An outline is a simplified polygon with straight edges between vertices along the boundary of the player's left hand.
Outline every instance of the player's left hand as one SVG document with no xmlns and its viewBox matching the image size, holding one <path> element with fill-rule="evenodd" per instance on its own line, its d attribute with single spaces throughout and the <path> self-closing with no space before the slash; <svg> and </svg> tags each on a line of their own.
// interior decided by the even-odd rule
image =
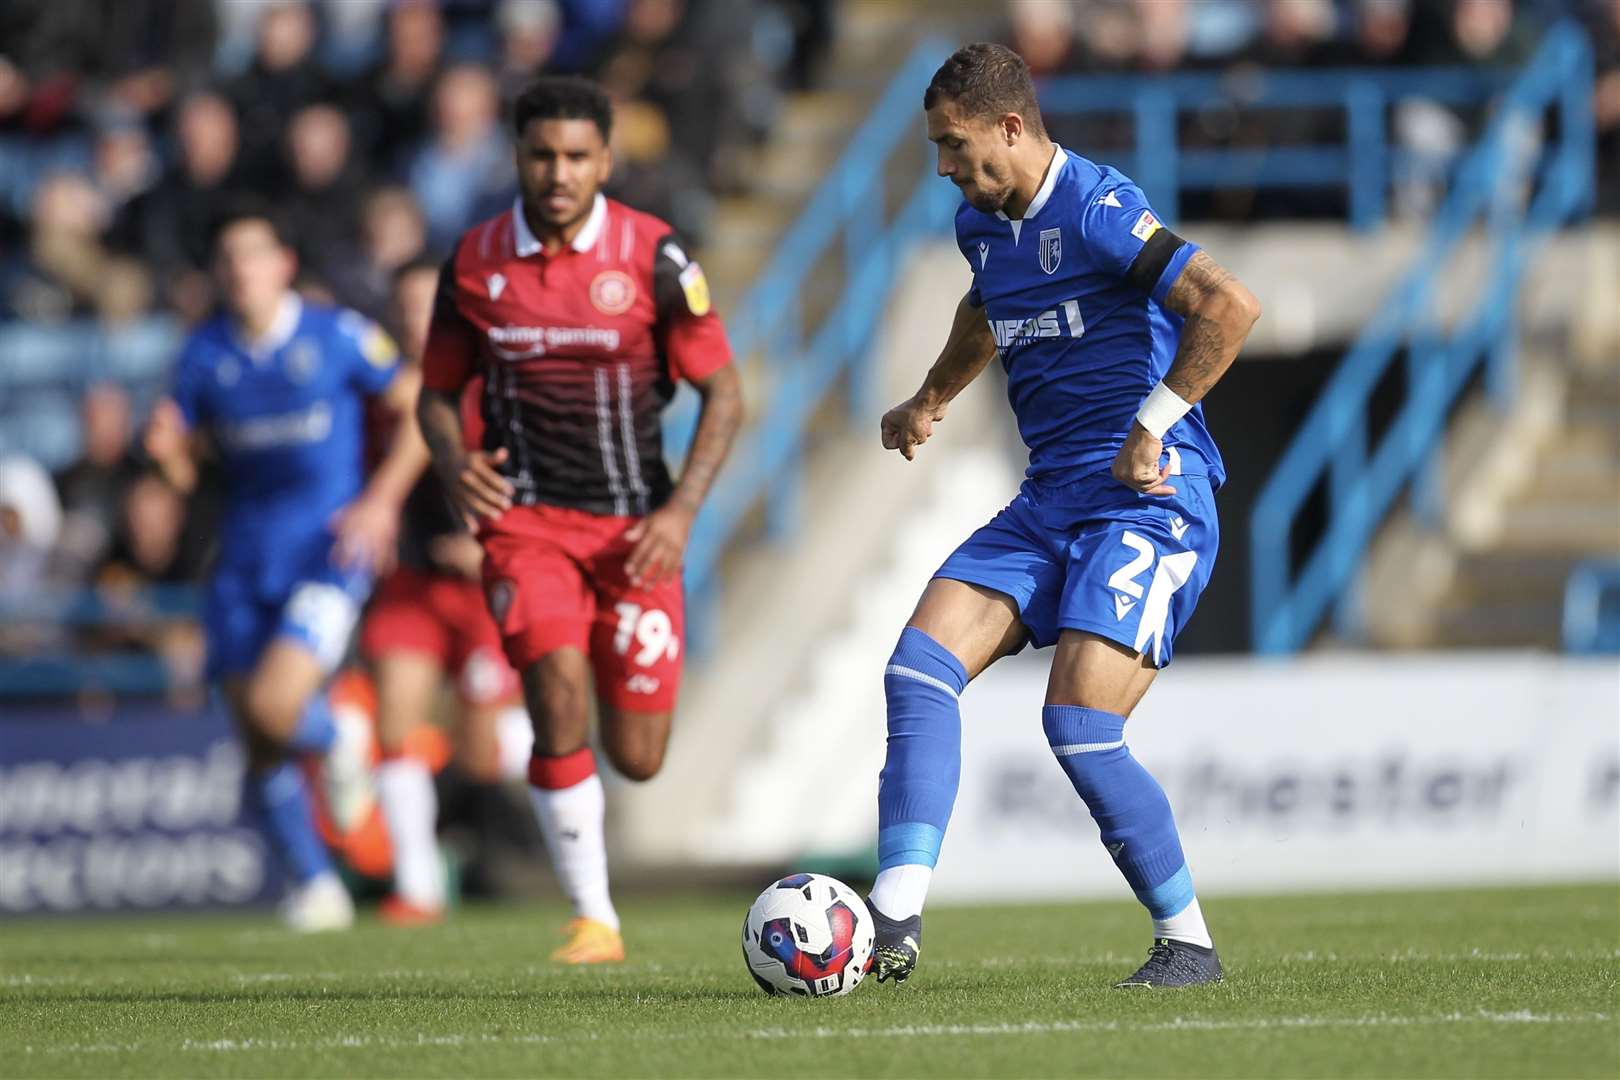
<svg viewBox="0 0 1620 1080">
<path fill-rule="evenodd" d="M 1154 437 L 1138 423 L 1134 422 L 1112 465 L 1111 473 L 1115 479 L 1140 493 L 1159 496 L 1175 494 L 1177 489 L 1167 483 L 1170 473 L 1168 464 L 1161 466 L 1162 440 Z"/>
<path fill-rule="evenodd" d="M 337 561 L 345 568 L 369 571 L 376 576 L 385 573 L 393 566 L 397 552 L 399 509 L 384 499 L 363 493 L 331 518 L 330 527 L 336 539 L 335 552 Z"/>
<path fill-rule="evenodd" d="M 625 539 L 635 545 L 625 563 L 626 573 L 636 587 L 651 587 L 679 574 L 694 515 L 683 508 L 670 504 L 648 514 L 625 533 Z"/>
</svg>

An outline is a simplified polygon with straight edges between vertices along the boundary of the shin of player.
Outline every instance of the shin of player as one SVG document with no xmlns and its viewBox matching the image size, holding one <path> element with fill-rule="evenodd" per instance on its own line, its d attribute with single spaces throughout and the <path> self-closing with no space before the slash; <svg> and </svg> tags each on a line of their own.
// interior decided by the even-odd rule
<svg viewBox="0 0 1620 1080">
<path fill-rule="evenodd" d="M 427 461 L 425 451 L 395 444 L 368 482 L 360 471 L 364 397 L 379 397 L 387 410 L 403 414 L 415 399 L 415 383 L 398 377 L 397 352 L 385 334 L 358 314 L 306 304 L 289 290 L 296 263 L 264 207 L 243 206 L 215 225 L 216 270 L 226 314 L 199 327 L 188 341 L 176 371 L 172 395 L 155 408 L 145 446 L 171 483 L 187 491 L 195 484 L 199 436 L 218 454 L 225 495 L 220 556 L 208 588 L 206 611 L 210 674 L 221 683 L 249 750 L 248 797 L 262 809 L 271 843 L 286 860 L 295 885 L 283 913 L 296 929 L 315 930 L 346 926 L 353 910 L 316 833 L 302 775 L 291 758 L 302 755 L 323 756 L 332 812 L 340 820 L 351 812 L 366 775 L 359 744 L 335 718 L 321 687 L 343 653 L 374 572 L 391 557 L 400 503 Z"/>
<path fill-rule="evenodd" d="M 1147 963 L 1120 986 L 1188 986 L 1221 978 L 1165 793 L 1125 746 L 1126 721 L 1171 652 L 1209 577 L 1219 542 L 1213 497 L 1226 472 L 1197 404 L 1231 364 L 1259 313 L 1254 297 L 1198 247 L 1164 228 L 1128 177 L 1057 147 L 1046 135 L 1026 65 L 1005 46 L 978 44 L 961 48 L 939 68 L 925 96 L 928 136 L 938 149 L 938 171 L 962 192 L 956 239 L 974 277 L 944 350 L 918 393 L 883 417 L 883 444 L 911 459 L 955 396 L 996 356 L 1008 372 L 1008 394 L 1031 459 L 1022 490 L 1000 514 L 966 540 L 937 571 L 888 666 L 889 752 L 880 790 L 880 875 L 874 891 L 879 979 L 908 977 L 920 953 L 920 907 L 958 773 L 955 698 L 969 676 L 1026 641 L 1055 649 L 1042 719 L 1053 752 L 1098 825 L 1104 847 L 1153 921 L 1155 938 Z"/>
<path fill-rule="evenodd" d="M 681 673 L 683 621 L 680 567 L 692 523 L 733 439 L 742 415 L 739 382 L 701 270 L 662 222 L 600 195 L 611 168 L 611 105 L 601 89 L 583 79 L 545 78 L 519 97 L 514 112 L 520 198 L 511 210 L 468 231 L 444 269 L 425 354 L 425 388 L 418 414 L 437 470 L 484 547 L 484 587 L 508 657 L 520 674 L 535 736 L 529 775 L 533 802 L 556 869 L 577 914 L 555 959 L 582 964 L 622 959 L 623 946 L 608 888 L 603 785 L 589 741 L 593 697 L 602 750 L 618 772 L 631 780 L 649 780 L 661 768 Z M 663 463 L 659 416 L 677 379 L 693 385 L 702 401 L 697 431 L 678 484 Z M 480 372 L 487 425 L 481 449 L 466 450 L 455 397 Z"/>
</svg>

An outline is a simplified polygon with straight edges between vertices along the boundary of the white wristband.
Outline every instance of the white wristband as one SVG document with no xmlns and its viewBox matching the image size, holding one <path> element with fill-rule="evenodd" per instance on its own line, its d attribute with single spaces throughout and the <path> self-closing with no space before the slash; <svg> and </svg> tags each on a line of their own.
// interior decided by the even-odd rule
<svg viewBox="0 0 1620 1080">
<path fill-rule="evenodd" d="M 1134 419 L 1155 438 L 1162 439 L 1165 433 L 1194 407 L 1170 389 L 1161 380 L 1143 401 Z"/>
</svg>

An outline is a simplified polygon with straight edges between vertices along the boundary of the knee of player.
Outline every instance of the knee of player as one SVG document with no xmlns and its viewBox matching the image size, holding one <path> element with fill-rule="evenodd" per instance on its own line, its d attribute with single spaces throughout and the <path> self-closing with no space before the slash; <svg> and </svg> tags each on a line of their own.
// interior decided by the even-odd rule
<svg viewBox="0 0 1620 1080">
<path fill-rule="evenodd" d="M 283 741 L 293 735 L 304 700 L 293 690 L 273 679 L 257 676 L 249 684 L 242 703 L 247 723 L 257 732 L 274 740 Z"/>
<path fill-rule="evenodd" d="M 626 779 L 639 783 L 649 781 L 660 772 L 663 761 L 663 752 L 661 748 L 653 747 L 640 747 L 633 749 L 609 748 L 609 755 L 617 772 Z"/>
</svg>

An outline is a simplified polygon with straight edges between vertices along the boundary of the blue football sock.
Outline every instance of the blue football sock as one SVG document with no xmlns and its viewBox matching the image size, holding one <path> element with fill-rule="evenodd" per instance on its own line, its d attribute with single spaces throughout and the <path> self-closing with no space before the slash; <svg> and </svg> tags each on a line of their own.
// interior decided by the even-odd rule
<svg viewBox="0 0 1620 1080">
<path fill-rule="evenodd" d="M 1043 729 L 1058 761 L 1100 828 L 1102 841 L 1135 894 L 1156 920 L 1182 913 L 1194 899 L 1194 891 L 1169 802 L 1160 784 L 1133 758 L 1124 741 L 1125 718 L 1109 712 L 1075 706 L 1046 706 L 1043 710 Z"/>
<path fill-rule="evenodd" d="M 299 884 L 306 882 L 320 874 L 331 870 L 331 862 L 325 846 L 317 831 L 307 789 L 301 771 L 292 762 L 284 762 L 265 772 L 249 772 L 245 779 L 249 797 L 258 804 L 264 815 L 267 834 Z"/>
<path fill-rule="evenodd" d="M 335 720 L 326 691 L 323 687 L 311 695 L 299 717 L 298 723 L 287 744 L 290 749 L 302 753 L 322 754 L 331 748 L 336 736 Z"/>
<path fill-rule="evenodd" d="M 957 792 L 961 770 L 959 696 L 969 681 L 964 667 L 954 655 L 922 631 L 907 626 L 902 633 L 884 674 L 888 730 L 886 763 L 880 775 L 879 804 L 879 870 L 904 865 L 935 865 Z"/>
</svg>

